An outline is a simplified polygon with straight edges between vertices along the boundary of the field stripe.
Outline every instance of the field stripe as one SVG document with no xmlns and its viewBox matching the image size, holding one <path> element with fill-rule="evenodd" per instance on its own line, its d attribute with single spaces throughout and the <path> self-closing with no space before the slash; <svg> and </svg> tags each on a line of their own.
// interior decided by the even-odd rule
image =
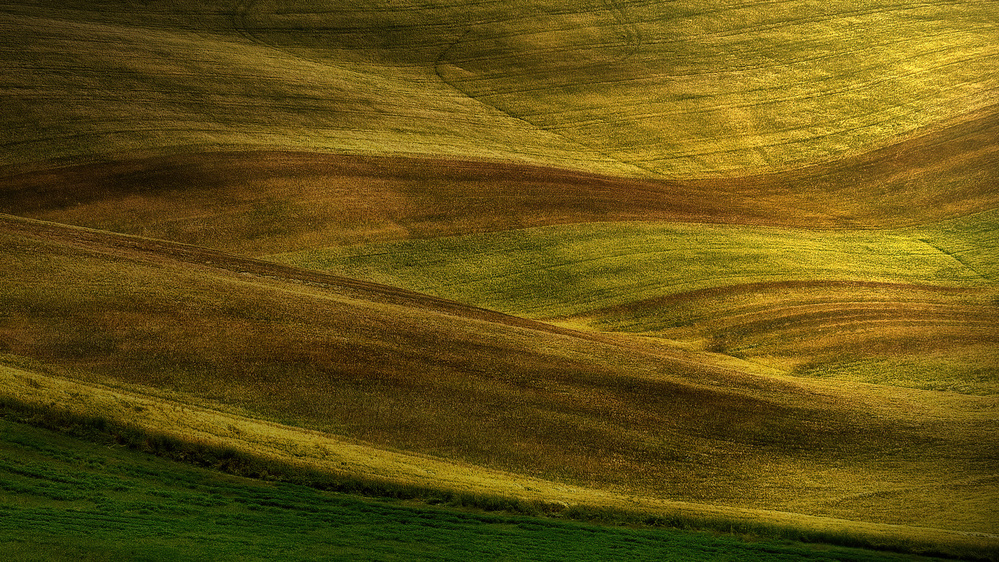
<svg viewBox="0 0 999 562">
<path fill-rule="evenodd" d="M 78 413 L 101 412 L 141 412 L 114 421 L 135 424 L 187 440 L 232 448 L 298 465 L 304 463 L 339 474 L 347 466 L 352 474 L 441 488 L 514 497 L 526 500 L 561 501 L 592 506 L 614 507 L 662 514 L 681 513 L 690 516 L 722 517 L 749 522 L 757 521 L 837 532 L 849 532 L 877 540 L 938 541 L 950 544 L 986 544 L 999 538 L 995 535 L 851 521 L 771 511 L 740 509 L 637 497 L 549 482 L 420 455 L 410 455 L 378 449 L 323 433 L 271 423 L 164 398 L 96 385 L 78 383 L 0 365 L 3 393 L 34 404 L 55 401 Z M 128 517 L 107 515 L 104 520 L 128 524 Z"/>
</svg>

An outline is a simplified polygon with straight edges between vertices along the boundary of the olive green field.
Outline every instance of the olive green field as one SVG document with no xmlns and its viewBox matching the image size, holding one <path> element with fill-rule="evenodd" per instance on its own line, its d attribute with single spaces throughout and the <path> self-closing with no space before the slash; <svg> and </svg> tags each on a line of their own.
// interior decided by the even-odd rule
<svg viewBox="0 0 999 562">
<path fill-rule="evenodd" d="M 843 560 L 999 560 L 999 3 L 862 1 L 535 1 L 173 0 L 15 0 L 0 7 L 0 491 L 0 551 L 18 560 L 192 559 Z"/>
</svg>

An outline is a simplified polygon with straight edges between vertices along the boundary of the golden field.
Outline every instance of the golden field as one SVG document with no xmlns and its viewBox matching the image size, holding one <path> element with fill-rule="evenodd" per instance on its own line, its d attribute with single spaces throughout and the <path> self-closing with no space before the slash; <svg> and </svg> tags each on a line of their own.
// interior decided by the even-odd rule
<svg viewBox="0 0 999 562">
<path fill-rule="evenodd" d="M 332 475 L 571 506 L 831 530 L 903 550 L 933 549 L 993 557 L 999 536 L 999 385 L 999 104 L 999 12 L 993 3 L 791 2 L 372 3 L 326 0 L 147 3 L 107 0 L 100 2 L 15 2 L 0 9 L 4 138 L 0 146 L 0 348 L 4 400 L 40 411 L 69 412 Z"/>
</svg>

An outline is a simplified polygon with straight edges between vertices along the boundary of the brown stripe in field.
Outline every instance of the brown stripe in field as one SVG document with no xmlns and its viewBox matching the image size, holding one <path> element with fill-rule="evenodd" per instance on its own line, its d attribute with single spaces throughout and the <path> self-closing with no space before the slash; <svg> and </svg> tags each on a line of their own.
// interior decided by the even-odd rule
<svg viewBox="0 0 999 562">
<path fill-rule="evenodd" d="M 286 266 L 272 262 L 239 256 L 200 247 L 166 241 L 130 236 L 27 219 L 11 216 L 0 215 L 0 231 L 39 239 L 111 255 L 148 262 L 180 264 L 214 268 L 218 270 L 285 282 L 298 283 L 324 288 L 345 296 L 375 302 L 406 306 L 465 318 L 542 331 L 586 337 L 586 333 L 571 331 L 540 322 L 509 315 L 391 286 Z"/>
<path fill-rule="evenodd" d="M 864 154 L 786 172 L 743 177 L 677 181 L 612 177 L 582 172 L 511 163 L 271 151 L 209 152 L 150 157 L 50 169 L 0 178 L 0 212 L 258 254 L 337 244 L 484 232 L 545 225 L 600 221 L 655 220 L 825 228 L 876 228 L 918 224 L 995 208 L 999 203 L 999 110 L 995 106 L 887 147 Z"/>
</svg>

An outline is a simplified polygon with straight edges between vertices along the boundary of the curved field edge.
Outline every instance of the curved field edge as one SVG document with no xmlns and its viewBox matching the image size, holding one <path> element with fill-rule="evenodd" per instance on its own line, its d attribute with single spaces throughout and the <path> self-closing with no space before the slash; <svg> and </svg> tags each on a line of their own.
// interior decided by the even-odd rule
<svg viewBox="0 0 999 562">
<path fill-rule="evenodd" d="M 233 451 L 221 455 L 161 436 L 151 436 L 135 428 L 113 428 L 94 419 L 84 420 L 53 411 L 42 421 L 40 413 L 0 407 L 0 512 L 0 539 L 6 560 L 15 562 L 93 559 L 250 560 L 314 560 L 318 557 L 349 557 L 354 560 L 461 560 L 502 558 L 512 560 L 604 560 L 611 557 L 654 557 L 661 560 L 696 560 L 715 557 L 720 554 L 757 560 L 828 559 L 830 555 L 852 560 L 915 560 L 914 556 L 775 540 L 746 539 L 739 536 L 661 528 L 628 528 L 520 515 L 512 500 L 463 497 L 441 492 L 418 503 L 402 499 L 411 494 L 399 486 L 389 500 L 328 491 L 337 483 L 312 481 L 306 487 L 288 482 L 287 473 L 255 479 L 233 477 L 224 472 L 242 472 L 228 462 L 221 473 L 189 464 L 214 464 L 219 457 L 231 462 L 240 456 Z M 31 414 L 33 423 L 71 433 L 70 437 L 8 420 Z M 149 451 L 170 458 L 191 453 L 185 464 L 151 457 Z M 66 427 L 93 429 L 82 440 L 71 436 L 88 432 Z"/>
<path fill-rule="evenodd" d="M 109 161 L 135 151 L 159 154 L 232 147 L 293 150 L 310 149 L 367 154 L 408 154 L 501 159 L 560 165 L 627 174 L 630 168 L 467 98 L 439 80 L 428 66 L 379 64 L 303 56 L 258 41 L 239 27 L 238 11 L 251 3 L 238 2 L 188 3 L 176 0 L 148 9 L 124 2 L 90 3 L 10 3 L 0 13 L 0 46 L 7 61 L 0 86 L 10 94 L 0 113 L 6 132 L 0 157 L 0 167 L 33 168 L 53 162 Z"/>
<path fill-rule="evenodd" d="M 500 4 L 465 0 L 434 3 L 402 2 L 386 7 L 351 1 L 197 3 L 175 0 L 152 7 L 120 2 L 9 2 L 0 16 L 8 66 L 1 83 L 11 94 L 0 118 L 9 129 L 3 163 L 30 166 L 41 158 L 104 159 L 132 150 L 217 146 L 304 148 L 370 153 L 450 155 L 524 161 L 619 174 L 687 177 L 779 169 L 883 146 L 913 131 L 995 103 L 995 7 L 989 2 L 932 2 L 916 5 L 888 0 L 867 3 L 834 2 L 818 12 L 793 2 L 742 3 L 636 2 L 552 6 L 524 1 Z"/>
<path fill-rule="evenodd" d="M 324 433 L 269 422 L 237 414 L 220 407 L 197 406 L 186 396 L 143 392 L 80 382 L 0 364 L 4 411 L 32 423 L 86 435 L 111 434 L 121 443 L 168 457 L 253 476 L 293 481 L 317 487 L 385 497 L 412 498 L 465 506 L 589 520 L 602 520 L 744 533 L 759 536 L 905 552 L 966 556 L 987 556 L 999 547 L 999 536 L 906 526 L 876 524 L 797 514 L 672 502 L 567 485 L 425 456 L 383 449 Z"/>
<path fill-rule="evenodd" d="M 208 246 L 218 249 L 258 255 L 329 246 L 415 238 L 428 238 L 573 223 L 617 221 L 666 221 L 844 230 L 911 227 L 986 212 L 999 206 L 999 144 L 999 112 L 993 107 L 959 121 L 881 150 L 781 174 L 710 180 L 673 181 L 633 179 L 506 162 L 386 157 L 280 151 L 206 151 L 199 149 L 167 156 L 123 157 L 120 161 L 55 167 L 41 171 L 5 174 L 0 180 L 0 212 Z"/>
<path fill-rule="evenodd" d="M 668 177 L 692 177 L 752 169 L 776 169 L 878 146 L 896 135 L 963 110 L 993 103 L 995 49 L 988 46 L 994 7 L 947 4 L 908 5 L 890 2 L 829 3 L 819 12 L 790 2 L 744 3 L 629 2 L 570 8 L 531 18 L 518 9 L 501 21 L 469 26 L 438 60 L 439 74 L 468 95 L 536 125 L 599 148 L 625 162 Z M 958 67 L 967 64 L 972 74 L 957 79 Z"/>
<path fill-rule="evenodd" d="M 595 311 L 571 319 L 573 324 L 584 324 L 594 329 L 621 331 L 670 340 L 740 358 L 790 375 L 984 395 L 999 395 L 999 352 L 996 348 L 999 292 L 952 287 L 851 281 L 776 281 L 712 287 Z"/>
<path fill-rule="evenodd" d="M 623 222 L 562 225 L 480 234 L 312 249 L 267 257 L 272 260 L 304 268 L 363 278 L 528 317 L 553 318 L 576 316 L 607 308 L 716 287 L 754 283 L 809 282 L 846 282 L 986 290 L 995 286 L 999 265 L 986 249 L 993 241 L 998 212 L 988 212 L 960 221 L 964 229 L 928 226 L 916 232 L 905 230 L 872 231 L 858 230 L 821 231 L 802 229 L 650 222 Z"/>
<path fill-rule="evenodd" d="M 11 313 L 0 318 L 5 355 L 16 365 L 39 365 L 95 383 L 137 384 L 175 390 L 264 416 L 373 443 L 544 479 L 656 498 L 893 523 L 993 532 L 995 424 L 993 398 L 849 384 L 806 383 L 742 371 L 739 364 L 714 361 L 644 339 L 569 330 L 421 295 L 183 245 L 11 218 L 2 239 L 6 275 L 0 279 Z"/>
<path fill-rule="evenodd" d="M 359 483 L 316 478 L 286 466 L 276 472 L 261 472 L 252 478 L 230 476 L 260 469 L 263 461 L 229 451 L 214 450 L 92 418 L 4 403 L 0 407 L 0 512 L 0 540 L 7 561 L 148 558 L 186 560 L 305 560 L 334 555 L 356 559 L 466 560 L 495 558 L 533 560 L 601 560 L 620 556 L 677 560 L 713 559 L 719 555 L 775 561 L 788 559 L 915 560 L 916 556 L 790 541 L 803 533 L 786 528 L 766 539 L 736 534 L 735 525 L 709 532 L 693 532 L 682 521 L 646 516 L 638 529 L 620 512 L 567 508 L 553 517 L 541 518 L 539 508 L 509 499 L 465 496 L 445 491 L 359 487 Z M 593 520 L 600 525 L 577 523 L 575 519 Z M 849 536 L 821 538 L 849 542 Z M 666 525 L 682 525 L 688 530 L 677 530 Z"/>
<path fill-rule="evenodd" d="M 994 255 L 999 212 L 991 211 L 923 227 L 885 231 L 830 231 L 665 223 L 600 223 L 557 226 L 484 234 L 320 249 L 270 256 L 283 263 L 386 283 L 527 317 L 557 318 L 559 323 L 601 331 L 623 332 L 661 338 L 689 349 L 725 353 L 792 374 L 982 394 L 997 393 L 996 342 L 999 313 L 999 264 Z"/>
</svg>

